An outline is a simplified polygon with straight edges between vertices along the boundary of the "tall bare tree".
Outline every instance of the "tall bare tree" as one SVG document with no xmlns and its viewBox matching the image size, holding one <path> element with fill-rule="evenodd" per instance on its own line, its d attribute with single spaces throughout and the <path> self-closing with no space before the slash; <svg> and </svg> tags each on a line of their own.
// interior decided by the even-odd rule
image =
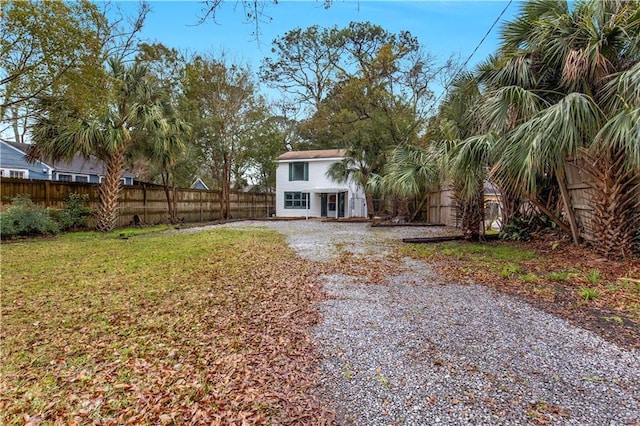
<svg viewBox="0 0 640 426">
<path fill-rule="evenodd" d="M 192 141 L 199 146 L 205 157 L 209 161 L 221 192 L 220 205 L 220 217 L 228 220 L 230 213 L 230 193 L 233 177 L 237 180 L 242 176 L 233 176 L 234 169 L 237 165 L 241 153 L 247 146 L 247 140 L 253 138 L 256 130 L 260 125 L 260 105 L 255 93 L 255 86 L 248 68 L 236 65 L 226 65 L 224 61 L 204 56 L 197 56 L 187 65 L 184 82 L 184 100 L 188 113 L 187 118 L 192 126 Z"/>
</svg>

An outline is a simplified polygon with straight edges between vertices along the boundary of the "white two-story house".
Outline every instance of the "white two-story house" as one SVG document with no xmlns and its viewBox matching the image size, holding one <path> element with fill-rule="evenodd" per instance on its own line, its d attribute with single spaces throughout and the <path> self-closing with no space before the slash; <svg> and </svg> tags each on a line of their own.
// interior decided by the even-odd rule
<svg viewBox="0 0 640 426">
<path fill-rule="evenodd" d="M 276 217 L 316 217 L 339 218 L 367 218 L 367 211 L 364 191 L 361 187 L 350 180 L 342 183 L 335 182 L 327 176 L 327 171 L 332 164 L 340 161 L 344 158 L 345 150 L 337 149 L 328 150 L 292 151 L 279 156 L 276 160 L 278 164 L 276 172 Z"/>
</svg>

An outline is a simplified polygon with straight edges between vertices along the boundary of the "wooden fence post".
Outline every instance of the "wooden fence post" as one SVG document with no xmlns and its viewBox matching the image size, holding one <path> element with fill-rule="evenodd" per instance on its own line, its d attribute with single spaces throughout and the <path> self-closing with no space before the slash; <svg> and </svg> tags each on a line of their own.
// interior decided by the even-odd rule
<svg viewBox="0 0 640 426">
<path fill-rule="evenodd" d="M 45 180 L 45 207 L 50 207 L 51 199 L 51 183 L 48 179 L 46 182 Z"/>
<path fill-rule="evenodd" d="M 147 217 L 147 192 L 146 185 L 142 184 L 143 190 L 143 223 L 145 224 L 149 223 L 146 221 L 148 220 Z"/>
</svg>

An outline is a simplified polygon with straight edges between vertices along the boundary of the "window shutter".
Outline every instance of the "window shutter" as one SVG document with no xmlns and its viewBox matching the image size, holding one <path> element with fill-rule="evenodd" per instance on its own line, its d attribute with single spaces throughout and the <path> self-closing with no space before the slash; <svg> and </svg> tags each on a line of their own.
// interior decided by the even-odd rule
<svg viewBox="0 0 640 426">
<path fill-rule="evenodd" d="M 291 163 L 288 163 L 289 167 L 289 181 L 292 181 L 293 179 L 293 163 L 289 162 Z"/>
</svg>

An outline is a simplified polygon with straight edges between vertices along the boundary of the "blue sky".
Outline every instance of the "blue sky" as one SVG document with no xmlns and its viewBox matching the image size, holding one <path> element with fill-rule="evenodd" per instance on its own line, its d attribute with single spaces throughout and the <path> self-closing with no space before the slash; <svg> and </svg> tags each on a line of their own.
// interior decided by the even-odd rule
<svg viewBox="0 0 640 426">
<path fill-rule="evenodd" d="M 259 43 L 256 39 L 254 22 L 247 23 L 242 5 L 232 0 L 224 2 L 216 13 L 216 23 L 210 19 L 201 24 L 197 24 L 202 15 L 203 3 L 194 1 L 150 1 L 151 10 L 142 33 L 143 38 L 193 53 L 200 52 L 224 53 L 232 62 L 249 64 L 256 72 L 263 57 L 268 56 L 272 40 L 295 28 L 305 28 L 312 25 L 345 27 L 350 21 L 367 21 L 381 26 L 391 32 L 409 31 L 418 38 L 424 49 L 443 60 L 452 54 L 459 55 L 462 61 L 468 57 L 507 4 L 507 0 L 481 1 L 466 0 L 420 1 L 334 1 L 329 9 L 324 9 L 322 1 L 308 0 L 291 1 L 281 0 L 276 4 L 270 1 L 264 2 L 263 21 L 260 25 Z M 499 46 L 499 23 L 471 60 L 471 66 L 485 58 Z M 514 0 L 500 21 L 510 20 L 520 8 L 519 0 Z M 135 10 L 137 2 L 123 2 L 118 4 L 127 11 Z"/>
</svg>

